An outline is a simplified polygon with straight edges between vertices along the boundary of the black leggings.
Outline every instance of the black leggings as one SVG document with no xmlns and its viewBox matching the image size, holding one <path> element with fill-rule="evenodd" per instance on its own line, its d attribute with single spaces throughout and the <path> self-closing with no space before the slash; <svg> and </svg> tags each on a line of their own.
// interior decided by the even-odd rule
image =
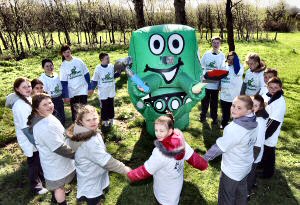
<svg viewBox="0 0 300 205">
<path fill-rule="evenodd" d="M 110 119 L 113 119 L 114 117 L 114 98 L 108 98 L 104 100 L 101 100 L 101 107 L 102 105 L 101 112 L 101 119 L 102 121 L 106 121 Z"/>
</svg>

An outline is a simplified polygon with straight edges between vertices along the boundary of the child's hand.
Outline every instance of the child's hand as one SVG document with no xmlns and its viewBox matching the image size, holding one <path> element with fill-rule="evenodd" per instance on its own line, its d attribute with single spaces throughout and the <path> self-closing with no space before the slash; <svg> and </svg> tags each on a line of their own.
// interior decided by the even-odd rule
<svg viewBox="0 0 300 205">
<path fill-rule="evenodd" d="M 94 92 L 94 90 L 89 90 L 88 92 L 88 96 L 91 96 Z"/>
<path fill-rule="evenodd" d="M 70 98 L 64 98 L 63 101 L 64 99 L 64 103 L 69 103 L 70 102 Z"/>
</svg>

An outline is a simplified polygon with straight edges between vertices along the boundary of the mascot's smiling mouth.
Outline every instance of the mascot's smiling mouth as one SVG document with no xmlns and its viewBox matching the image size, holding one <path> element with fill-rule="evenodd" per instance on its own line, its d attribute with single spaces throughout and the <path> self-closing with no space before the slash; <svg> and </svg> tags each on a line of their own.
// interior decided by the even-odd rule
<svg viewBox="0 0 300 205">
<path fill-rule="evenodd" d="M 146 63 L 146 67 L 144 71 L 145 72 L 149 71 L 159 73 L 163 78 L 167 84 L 170 84 L 175 78 L 177 73 L 178 73 L 180 66 L 184 65 L 184 64 L 180 57 L 177 64 L 169 68 L 164 69 L 152 68 L 147 64 Z"/>
</svg>

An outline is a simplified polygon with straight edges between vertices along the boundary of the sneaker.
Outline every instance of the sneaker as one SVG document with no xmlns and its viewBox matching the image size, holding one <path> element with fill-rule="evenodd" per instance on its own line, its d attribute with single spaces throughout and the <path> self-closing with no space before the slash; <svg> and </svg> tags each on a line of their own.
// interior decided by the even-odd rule
<svg viewBox="0 0 300 205">
<path fill-rule="evenodd" d="M 102 124 L 104 127 L 108 127 L 109 125 L 109 121 L 103 121 Z"/>
<path fill-rule="evenodd" d="M 109 119 L 109 126 L 113 126 L 114 119 Z"/>
<path fill-rule="evenodd" d="M 42 188 L 41 190 L 37 192 L 38 195 L 42 195 L 48 192 L 49 191 L 45 188 Z"/>
</svg>

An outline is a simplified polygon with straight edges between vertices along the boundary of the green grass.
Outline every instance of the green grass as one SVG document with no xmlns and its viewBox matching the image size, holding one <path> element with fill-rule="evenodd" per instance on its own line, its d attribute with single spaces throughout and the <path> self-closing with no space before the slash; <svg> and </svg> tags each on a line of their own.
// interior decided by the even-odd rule
<svg viewBox="0 0 300 205">
<path fill-rule="evenodd" d="M 300 75 L 300 33 L 278 34 L 278 42 L 254 42 L 248 43 L 236 42 L 236 50 L 242 61 L 250 51 L 259 53 L 265 61 L 269 67 L 274 67 L 278 69 L 280 78 L 284 80 L 284 89 L 287 106 L 287 111 L 277 147 L 276 174 L 271 180 L 258 180 L 259 186 L 250 202 L 251 205 L 269 204 L 274 205 L 280 204 L 295 205 L 300 203 L 300 179 L 299 175 L 300 167 L 299 146 L 300 128 L 299 124 L 300 116 L 300 98 L 298 94 L 300 87 L 299 83 Z M 43 196 L 33 196 L 29 193 L 27 175 L 26 160 L 16 142 L 11 111 L 3 107 L 6 95 L 12 92 L 12 83 L 16 77 L 21 76 L 32 78 L 38 77 L 42 72 L 40 63 L 43 57 L 52 57 L 57 71 L 61 62 L 61 60 L 56 51 L 44 51 L 38 53 L 33 57 L 19 61 L 0 61 L 0 94 L 0 146 L 0 204 L 50 204 L 50 194 Z M 117 82 L 116 113 L 116 125 L 111 131 L 105 134 L 105 139 L 108 151 L 115 157 L 133 168 L 138 167 L 149 157 L 153 148 L 153 139 L 146 133 L 143 119 L 130 103 L 127 91 L 126 77 L 124 73 Z M 220 158 L 210 163 L 209 169 L 204 172 L 197 171 L 188 165 L 185 168 L 185 179 L 180 204 L 188 205 L 195 204 L 216 204 L 220 171 Z M 138 204 L 149 205 L 153 203 L 152 179 L 132 185 L 126 181 L 124 177 L 111 172 L 110 179 L 110 190 L 105 201 L 105 205 L 122 204 Z M 200 103 L 192 111 L 190 115 L 191 122 L 189 127 L 184 133 L 186 139 L 192 147 L 202 154 L 209 148 L 222 133 L 210 124 L 201 124 L 198 120 Z M 99 50 L 79 51 L 74 50 L 74 55 L 84 59 L 92 74 L 98 60 Z M 110 54 L 112 62 L 127 55 L 127 49 L 111 50 Z M 74 189 L 67 200 L 72 204 L 76 204 L 76 181 L 70 186 Z M 202 54 L 211 46 L 203 40 L 199 45 Z M 89 103 L 95 106 L 99 105 L 96 94 L 89 99 Z M 224 43 L 222 51 L 227 51 L 228 47 Z M 70 119 L 70 112 L 68 107 L 67 115 Z"/>
</svg>

